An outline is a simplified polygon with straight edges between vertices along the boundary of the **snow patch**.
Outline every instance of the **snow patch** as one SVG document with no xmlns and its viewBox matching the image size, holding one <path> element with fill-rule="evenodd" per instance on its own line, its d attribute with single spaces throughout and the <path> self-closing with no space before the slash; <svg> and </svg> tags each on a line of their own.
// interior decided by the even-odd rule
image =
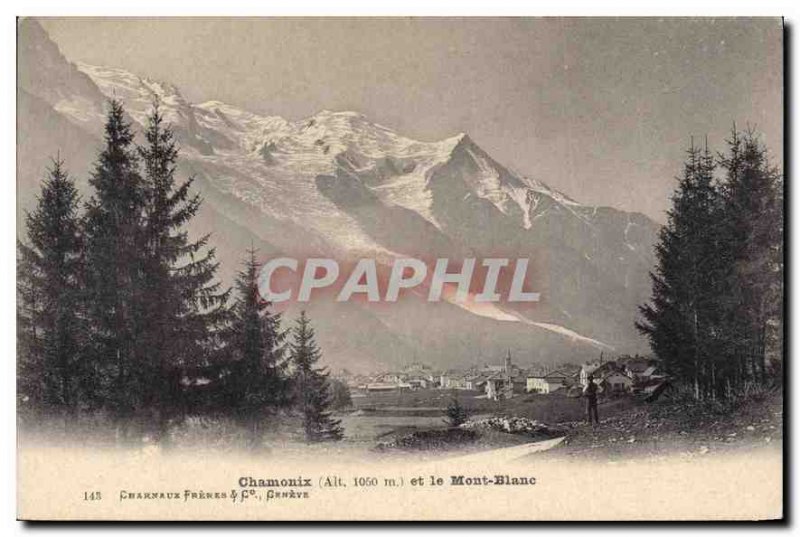
<svg viewBox="0 0 800 537">
<path fill-rule="evenodd" d="M 479 303 L 475 302 L 471 299 L 465 302 L 458 302 L 451 298 L 446 297 L 445 300 L 473 314 L 505 322 L 518 322 L 540 328 L 557 334 L 567 338 L 574 342 L 586 343 L 595 347 L 603 349 L 614 350 L 614 347 L 595 339 L 580 334 L 569 328 L 556 324 L 532 321 L 514 312 L 505 311 L 499 307 L 494 303 Z"/>
<path fill-rule="evenodd" d="M 579 211 L 583 206 L 541 182 L 511 171 L 510 176 L 479 149 L 464 133 L 436 142 L 422 142 L 404 137 L 384 126 L 370 122 L 357 111 L 324 111 L 298 121 L 289 121 L 281 117 L 259 115 L 216 100 L 196 104 L 188 103 L 174 85 L 140 77 L 124 70 L 78 63 L 77 68 L 90 77 L 105 95 L 122 99 L 128 113 L 140 126 L 145 124 L 154 96 L 159 97 L 166 120 L 176 127 L 184 157 L 219 189 L 256 207 L 267 215 L 311 228 L 327 241 L 350 252 L 385 252 L 360 226 L 356 220 L 339 209 L 318 190 L 315 181 L 318 175 L 338 175 L 346 164 L 383 203 L 409 209 L 441 230 L 432 210 L 433 198 L 427 182 L 434 170 L 450 161 L 456 148 L 462 147 L 477 169 L 470 194 L 486 199 L 505 215 L 513 205 L 521 210 L 520 228 L 531 229 L 534 221 L 553 209 L 565 209 L 591 226 L 591 222 Z M 83 112 L 84 106 L 66 100 L 58 104 L 60 111 L 78 121 L 96 121 L 102 119 Z M 546 209 L 532 216 L 546 196 L 553 201 Z"/>
</svg>

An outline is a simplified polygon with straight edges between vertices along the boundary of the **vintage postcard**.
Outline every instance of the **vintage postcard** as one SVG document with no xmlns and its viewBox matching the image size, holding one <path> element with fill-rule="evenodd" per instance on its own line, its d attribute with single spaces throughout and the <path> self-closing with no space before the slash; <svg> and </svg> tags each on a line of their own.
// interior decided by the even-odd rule
<svg viewBox="0 0 800 537">
<path fill-rule="evenodd" d="M 783 19 L 769 18 L 19 18 L 17 22 L 17 514 L 21 520 L 664 521 L 775 520 L 784 518 L 784 133 Z"/>
</svg>

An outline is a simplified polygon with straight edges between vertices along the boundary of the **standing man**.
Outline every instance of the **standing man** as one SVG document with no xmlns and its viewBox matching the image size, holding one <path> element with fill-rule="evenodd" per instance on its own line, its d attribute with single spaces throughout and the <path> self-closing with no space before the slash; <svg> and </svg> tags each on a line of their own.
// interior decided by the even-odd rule
<svg viewBox="0 0 800 537">
<path fill-rule="evenodd" d="M 599 421 L 597 405 L 597 392 L 598 388 L 594 381 L 594 377 L 590 374 L 587 380 L 587 384 L 584 388 L 583 393 L 587 400 L 587 417 L 590 425 L 594 425 L 599 424 Z"/>
</svg>

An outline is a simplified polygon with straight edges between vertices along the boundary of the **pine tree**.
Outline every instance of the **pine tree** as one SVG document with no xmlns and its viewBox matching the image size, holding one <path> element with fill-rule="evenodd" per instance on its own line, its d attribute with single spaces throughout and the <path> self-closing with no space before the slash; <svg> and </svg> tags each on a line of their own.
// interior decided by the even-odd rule
<svg viewBox="0 0 800 537">
<path fill-rule="evenodd" d="M 302 413 L 305 436 L 307 442 L 317 442 L 335 440 L 340 440 L 343 435 L 343 431 L 340 420 L 333 419 L 330 412 L 331 402 L 331 392 L 328 380 L 328 374 L 325 368 L 319 368 L 315 366 L 322 354 L 316 344 L 314 332 L 304 310 L 298 319 L 293 331 L 293 341 L 290 347 L 290 357 L 294 372 L 293 377 L 296 401 Z"/>
<path fill-rule="evenodd" d="M 649 338 L 653 351 L 664 363 L 669 373 L 692 384 L 697 397 L 713 396 L 717 389 L 718 360 L 717 353 L 720 345 L 716 330 L 719 314 L 718 294 L 720 275 L 724 270 L 724 258 L 720 257 L 719 223 L 721 199 L 718 186 L 714 180 L 714 160 L 707 147 L 702 151 L 692 144 L 688 151 L 683 173 L 673 200 L 673 206 L 668 215 L 668 223 L 662 230 L 656 247 L 657 267 L 651 277 L 653 284 L 653 295 L 650 303 L 639 308 L 644 320 L 637 323 L 637 328 Z"/>
<path fill-rule="evenodd" d="M 38 271 L 38 257 L 35 251 L 22 241 L 17 241 L 17 393 L 19 409 L 38 411 L 42 410 L 45 398 L 44 375 L 44 366 L 40 320 L 43 299 L 41 275 Z"/>
<path fill-rule="evenodd" d="M 732 340 L 732 352 L 736 358 L 738 377 L 760 381 L 764 381 L 768 338 L 771 325 L 782 323 L 783 297 L 783 228 L 782 177 L 779 171 L 769 163 L 766 149 L 752 130 L 740 134 L 735 127 L 728 142 L 728 154 L 721 157 L 721 165 L 726 171 L 725 193 L 726 239 L 730 253 L 731 268 L 729 272 L 728 291 L 731 297 L 727 305 L 727 325 L 730 333 L 736 335 Z"/>
<path fill-rule="evenodd" d="M 281 314 L 269 312 L 270 304 L 261 299 L 258 289 L 258 266 L 255 249 L 250 249 L 243 269 L 239 272 L 235 287 L 235 300 L 230 310 L 230 322 L 226 332 L 227 349 L 234 366 L 234 378 L 230 385 L 235 394 L 235 414 L 249 431 L 249 442 L 252 448 L 258 447 L 263 436 L 262 423 L 265 417 L 288 402 L 288 388 L 285 372 L 285 333 L 280 329 Z"/>
<path fill-rule="evenodd" d="M 636 325 L 649 339 L 654 353 L 665 362 L 666 369 L 677 379 L 692 384 L 697 398 L 723 398 L 749 381 L 763 381 L 770 332 L 781 326 L 783 304 L 783 254 L 782 179 L 778 171 L 769 165 L 764 148 L 752 132 L 741 134 L 734 128 L 726 153 L 718 158 L 719 166 L 726 171 L 724 181 L 714 181 L 715 163 L 707 148 L 702 152 L 691 148 L 665 228 L 656 247 L 658 265 L 653 276 L 653 294 L 651 303 L 639 308 L 644 319 Z"/>
<path fill-rule="evenodd" d="M 139 374 L 143 377 L 141 384 L 147 388 L 145 405 L 156 413 L 159 424 L 157 435 L 165 440 L 169 417 L 175 404 L 169 383 L 171 369 L 188 364 L 204 365 L 213 360 L 217 345 L 216 337 L 225 320 L 225 308 L 229 292 L 221 290 L 221 284 L 215 278 L 218 266 L 213 249 L 207 249 L 209 235 L 192 242 L 185 228 L 200 208 L 202 198 L 197 194 L 191 195 L 193 177 L 177 184 L 175 176 L 178 153 L 172 130 L 165 122 L 156 98 L 145 132 L 146 145 L 139 148 L 139 156 L 143 164 L 144 174 L 145 247 L 141 254 L 144 265 L 142 276 L 145 282 L 141 296 L 142 328 L 136 348 L 141 351 Z"/>
<path fill-rule="evenodd" d="M 29 244 L 18 242 L 18 280 L 19 380 L 20 392 L 33 404 L 47 411 L 64 411 L 73 415 L 78 407 L 85 357 L 81 351 L 84 335 L 84 329 L 80 295 L 83 262 L 82 255 L 82 232 L 78 206 L 78 194 L 74 184 L 64 169 L 61 159 L 56 159 L 44 182 L 34 210 L 26 216 L 26 227 Z"/>
<path fill-rule="evenodd" d="M 95 193 L 86 206 L 86 250 L 87 282 L 86 295 L 91 331 L 90 350 L 93 359 L 92 382 L 92 395 L 96 404 L 105 406 L 119 419 L 128 419 L 142 404 L 145 388 L 137 372 L 142 364 L 137 363 L 136 355 L 137 338 L 142 329 L 141 302 L 142 281 L 145 242 L 144 221 L 145 191 L 133 142 L 133 134 L 120 102 L 111 101 L 105 128 L 105 146 L 99 156 L 89 182 Z"/>
</svg>

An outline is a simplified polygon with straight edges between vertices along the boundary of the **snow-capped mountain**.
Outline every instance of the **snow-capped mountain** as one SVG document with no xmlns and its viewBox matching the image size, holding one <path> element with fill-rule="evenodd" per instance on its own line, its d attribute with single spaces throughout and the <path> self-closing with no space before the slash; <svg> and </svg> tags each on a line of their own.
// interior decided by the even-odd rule
<svg viewBox="0 0 800 537">
<path fill-rule="evenodd" d="M 575 360 L 598 353 L 600 349 L 641 350 L 643 344 L 633 328 L 637 305 L 647 299 L 657 225 L 642 214 L 580 204 L 538 180 L 521 175 L 499 164 L 464 133 L 434 143 L 412 140 L 355 112 L 323 111 L 299 121 L 256 114 L 219 101 L 190 103 L 174 85 L 147 79 L 120 69 L 68 62 L 35 20 L 25 19 L 19 28 L 18 129 L 20 141 L 18 180 L 22 208 L 30 207 L 47 158 L 58 151 L 83 184 L 102 137 L 105 100 L 112 96 L 122 100 L 134 126 L 141 127 L 155 97 L 175 130 L 181 147 L 181 172 L 194 175 L 206 204 L 192 231 L 211 232 L 228 279 L 252 241 L 266 257 L 279 253 L 298 256 L 323 255 L 345 260 L 368 255 L 388 264 L 394 257 L 531 257 L 544 301 L 535 308 L 474 310 L 448 303 L 398 303 L 396 307 L 370 308 L 362 304 L 314 304 L 311 308 L 329 364 L 336 366 L 363 367 L 421 359 L 444 366 L 496 360 L 509 347 L 521 363 L 532 359 Z"/>
</svg>

